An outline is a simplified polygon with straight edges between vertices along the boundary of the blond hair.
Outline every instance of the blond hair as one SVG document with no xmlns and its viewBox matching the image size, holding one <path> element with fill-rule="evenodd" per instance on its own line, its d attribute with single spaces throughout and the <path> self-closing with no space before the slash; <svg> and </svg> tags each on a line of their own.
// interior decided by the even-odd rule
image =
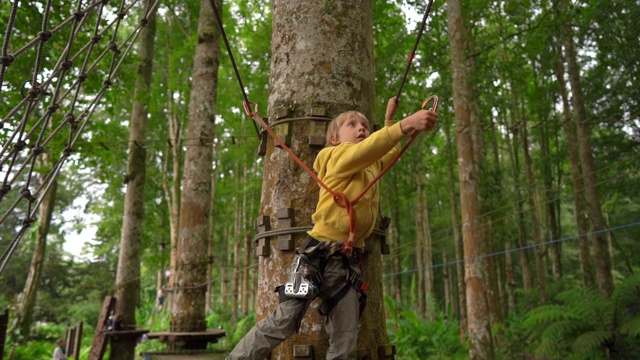
<svg viewBox="0 0 640 360">
<path fill-rule="evenodd" d="M 337 116 L 329 123 L 326 134 L 326 141 L 325 146 L 333 146 L 338 145 L 333 143 L 333 138 L 338 136 L 339 130 L 346 120 L 352 117 L 356 117 L 364 120 L 368 123 L 369 121 L 365 115 L 358 111 L 352 110 L 341 113 Z"/>
</svg>

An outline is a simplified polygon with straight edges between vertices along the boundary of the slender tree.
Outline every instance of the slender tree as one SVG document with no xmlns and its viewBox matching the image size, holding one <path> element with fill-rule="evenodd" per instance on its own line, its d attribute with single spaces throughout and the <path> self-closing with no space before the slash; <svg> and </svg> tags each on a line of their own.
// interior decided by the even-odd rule
<svg viewBox="0 0 640 360">
<path fill-rule="evenodd" d="M 592 264 L 589 247 L 588 228 L 584 198 L 584 183 L 582 180 L 582 172 L 577 144 L 575 124 L 572 119 L 572 116 L 566 84 L 564 67 L 562 59 L 562 49 L 557 49 L 557 54 L 558 58 L 554 69 L 563 106 L 563 119 L 562 124 L 567 137 L 567 148 L 569 155 L 573 192 L 574 216 L 578 233 L 583 236 L 579 237 L 580 263 L 582 271 L 582 277 L 585 287 L 589 287 L 593 285 L 594 277 Z"/>
<path fill-rule="evenodd" d="M 140 282 L 140 259 L 142 236 L 142 224 L 144 216 L 144 192 L 146 177 L 146 150 L 145 145 L 152 76 L 156 26 L 155 8 L 150 12 L 152 1 L 146 1 L 145 14 L 148 10 L 146 26 L 140 32 L 139 59 L 131 116 L 128 152 L 128 165 L 125 180 L 126 188 L 123 218 L 115 288 L 116 306 L 114 315 L 120 329 L 136 329 L 135 309 L 139 302 Z M 116 360 L 134 359 L 135 355 L 136 337 L 119 337 L 112 340 L 110 358 Z"/>
<path fill-rule="evenodd" d="M 28 340 L 33 319 L 34 308 L 36 304 L 37 296 L 46 254 L 47 239 L 56 198 L 58 183 L 54 178 L 39 208 L 38 223 L 38 229 L 36 233 L 35 246 L 29 267 L 29 271 L 27 277 L 20 299 L 17 309 L 12 333 L 18 331 L 21 335 L 18 339 L 20 342 Z M 47 154 L 42 154 L 38 161 L 41 163 L 47 163 Z"/>
<path fill-rule="evenodd" d="M 563 28 L 562 33 L 568 72 L 575 115 L 574 119 L 576 123 L 579 152 L 583 173 L 584 186 L 587 203 L 593 243 L 598 287 L 606 296 L 610 296 L 614 289 L 610 256 L 608 250 L 607 239 L 604 231 L 604 224 L 600 202 L 598 195 L 596 170 L 594 165 L 593 154 L 591 146 L 591 132 L 589 126 L 589 121 L 583 96 L 580 71 L 570 21 L 568 19 Z M 567 2 L 562 0 L 561 5 L 564 10 L 568 8 Z"/>
<path fill-rule="evenodd" d="M 461 3 L 457 0 L 447 0 L 447 6 L 448 10 L 447 15 L 453 83 L 453 100 L 456 123 L 455 129 L 457 142 L 457 150 L 462 222 L 462 231 L 464 243 L 466 293 L 469 337 L 470 345 L 469 355 L 471 359 L 493 359 L 493 346 L 489 318 L 489 310 L 486 291 L 486 264 L 482 259 L 485 249 L 482 243 L 478 221 L 479 209 L 477 174 L 477 167 L 474 156 L 473 127 L 471 122 L 470 95 L 470 89 L 467 83 L 466 42 L 467 32 L 462 14 Z"/>
<path fill-rule="evenodd" d="M 531 156 L 529 151 L 528 124 L 526 115 L 522 114 L 519 122 L 522 136 L 520 137 L 525 166 L 525 174 L 527 186 L 530 191 L 527 197 L 529 205 L 529 212 L 531 224 L 531 229 L 533 240 L 536 245 L 535 254 L 535 261 L 537 280 L 537 288 L 539 299 L 544 303 L 546 296 L 546 281 L 545 256 L 546 251 L 543 242 L 540 219 L 538 211 L 539 211 L 538 191 L 535 182 L 535 176 L 532 163 Z"/>
<path fill-rule="evenodd" d="M 179 225 L 179 235 L 176 258 L 172 273 L 174 277 L 172 290 L 174 299 L 171 308 L 172 319 L 170 327 L 171 332 L 198 332 L 206 329 L 205 316 L 206 288 L 203 284 L 208 266 L 208 239 L 210 209 L 211 173 L 213 151 L 214 119 L 216 112 L 216 103 L 220 54 L 220 34 L 216 25 L 214 12 L 208 0 L 201 0 L 198 24 L 198 39 L 195 51 L 193 73 L 189 106 L 189 119 L 184 166 L 184 178 L 181 197 Z M 178 350 L 183 346 L 191 346 L 184 343 L 175 343 L 169 347 Z M 218 10 L 221 2 L 216 1 Z"/>
<path fill-rule="evenodd" d="M 451 211 L 452 227 L 456 259 L 464 259 L 464 248 L 462 235 L 460 230 L 458 204 L 460 198 L 456 192 L 456 183 L 454 173 L 454 161 L 453 146 L 451 138 L 449 123 L 445 122 L 444 130 L 447 152 L 446 152 L 448 159 L 447 164 L 448 186 L 448 194 Z M 467 330 L 466 292 L 464 262 L 456 262 L 456 272 L 458 297 L 457 298 L 458 318 L 460 322 L 460 335 L 461 339 L 466 338 Z"/>
</svg>

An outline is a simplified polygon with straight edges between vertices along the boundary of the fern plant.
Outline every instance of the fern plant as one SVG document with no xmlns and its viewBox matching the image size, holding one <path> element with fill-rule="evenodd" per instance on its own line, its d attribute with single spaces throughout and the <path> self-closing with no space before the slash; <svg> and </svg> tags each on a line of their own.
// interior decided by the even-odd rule
<svg viewBox="0 0 640 360">
<path fill-rule="evenodd" d="M 397 360 L 428 359 L 432 360 L 447 359 L 468 359 L 468 350 L 465 344 L 461 342 L 458 333 L 458 321 L 450 321 L 448 316 L 442 312 L 438 313 L 435 306 L 430 307 L 430 311 L 434 316 L 435 320 L 431 321 L 422 318 L 414 311 L 388 297 L 384 297 L 390 315 L 387 321 L 390 341 L 396 345 L 397 351 Z M 430 297 L 428 303 L 434 303 Z"/>
<path fill-rule="evenodd" d="M 527 314 L 524 324 L 531 329 L 530 338 L 534 344 L 536 354 L 553 358 L 605 359 L 623 359 L 640 358 L 640 347 L 639 343 L 640 323 L 640 275 L 634 275 L 618 285 L 612 296 L 608 298 L 595 288 L 573 288 L 560 293 L 554 298 L 554 303 L 536 308 Z"/>
</svg>

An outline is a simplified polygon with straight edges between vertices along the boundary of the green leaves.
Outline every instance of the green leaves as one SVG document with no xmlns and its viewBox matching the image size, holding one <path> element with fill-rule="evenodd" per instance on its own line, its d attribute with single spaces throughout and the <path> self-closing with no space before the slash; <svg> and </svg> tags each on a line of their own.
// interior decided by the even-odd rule
<svg viewBox="0 0 640 360">
<path fill-rule="evenodd" d="M 526 316 L 523 325 L 530 330 L 530 340 L 536 353 L 541 356 L 565 356 L 573 354 L 589 358 L 598 358 L 598 354 L 612 353 L 623 354 L 623 358 L 631 358 L 640 351 L 639 347 L 630 344 L 636 343 L 639 334 L 640 315 L 632 310 L 639 305 L 638 287 L 640 283 L 640 276 L 636 275 L 628 278 L 619 284 L 611 298 L 607 298 L 597 289 L 572 288 L 559 293 L 554 299 L 553 304 L 541 306 L 530 311 Z"/>
</svg>

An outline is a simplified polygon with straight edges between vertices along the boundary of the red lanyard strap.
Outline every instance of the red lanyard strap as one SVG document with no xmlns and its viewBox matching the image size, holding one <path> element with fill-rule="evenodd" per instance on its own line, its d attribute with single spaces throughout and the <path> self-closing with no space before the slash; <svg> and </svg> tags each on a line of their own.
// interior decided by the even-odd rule
<svg viewBox="0 0 640 360">
<path fill-rule="evenodd" d="M 414 131 L 407 142 L 403 147 L 375 178 L 365 187 L 361 193 L 352 200 L 349 200 L 344 192 L 335 191 L 330 188 L 301 160 L 292 151 L 265 122 L 259 114 L 257 104 L 248 100 L 242 103 L 246 113 L 266 130 L 274 139 L 302 168 L 305 171 L 323 188 L 332 195 L 336 205 L 345 208 L 349 218 L 350 231 L 346 242 L 344 242 L 341 252 L 345 254 L 350 254 L 353 250 L 353 244 L 356 232 L 355 217 L 353 211 L 353 207 L 380 178 L 391 168 L 404 153 L 420 132 Z M 424 109 L 427 104 L 433 101 L 433 104 L 430 110 L 436 112 L 438 104 L 438 97 L 434 95 L 426 99 L 422 104 L 421 108 Z M 251 109 L 251 105 L 254 105 L 254 110 Z"/>
</svg>

